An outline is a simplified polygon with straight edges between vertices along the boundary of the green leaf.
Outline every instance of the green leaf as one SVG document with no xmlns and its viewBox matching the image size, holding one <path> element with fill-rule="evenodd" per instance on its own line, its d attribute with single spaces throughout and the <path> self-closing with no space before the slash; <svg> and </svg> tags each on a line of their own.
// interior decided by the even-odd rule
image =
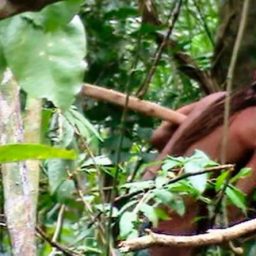
<svg viewBox="0 0 256 256">
<path fill-rule="evenodd" d="M 121 136 L 119 135 L 114 135 L 108 138 L 103 142 L 103 146 L 109 149 L 116 150 L 119 146 L 121 138 Z M 131 139 L 125 136 L 124 138 L 123 136 L 122 143 L 122 149 L 130 149 L 131 145 L 132 147 L 132 143 Z"/>
<path fill-rule="evenodd" d="M 74 128 L 66 119 L 62 114 L 57 111 L 56 110 L 54 114 L 52 117 L 48 133 L 48 136 L 54 144 L 59 146 L 65 148 L 71 145 L 71 144 L 74 140 Z"/>
<path fill-rule="evenodd" d="M 31 12 L 23 14 L 23 17 L 25 17 L 30 20 L 37 26 L 41 26 L 46 30 L 54 30 L 69 23 L 72 19 L 78 12 L 80 8 L 80 6 L 83 1 L 84 0 L 67 0 L 60 2 L 49 5 L 44 8 L 44 9 L 37 13 Z"/>
<path fill-rule="evenodd" d="M 94 159 L 90 158 L 83 162 L 82 167 L 85 167 L 92 166 L 96 164 L 98 166 L 108 166 L 112 165 L 112 164 L 111 160 L 106 156 L 104 155 L 100 155 L 95 157 L 93 158 Z"/>
<path fill-rule="evenodd" d="M 130 192 L 133 192 L 139 190 L 152 188 L 154 184 L 154 181 L 152 180 L 144 180 L 146 181 L 141 181 L 129 183 L 126 183 L 122 185 L 122 188 L 126 188 L 130 189 Z"/>
<path fill-rule="evenodd" d="M 169 157 L 164 160 L 164 164 L 162 165 L 162 169 L 165 171 L 169 170 L 175 167 L 180 167 L 182 166 L 184 162 L 184 158 L 182 157 Z"/>
<path fill-rule="evenodd" d="M 104 141 L 98 132 L 90 122 L 79 112 L 73 107 L 69 110 L 64 114 L 68 120 L 72 122 L 78 129 L 81 134 L 82 135 L 86 138 L 88 138 L 90 134 L 91 133 L 95 135 L 100 141 Z M 69 114 L 71 115 L 68 115 Z"/>
<path fill-rule="evenodd" d="M 160 200 L 160 202 L 165 204 L 168 205 L 174 197 L 173 193 L 170 192 L 166 190 L 162 189 L 155 189 L 157 190 L 153 190 L 155 191 L 153 192 L 156 197 Z"/>
<path fill-rule="evenodd" d="M 166 184 L 168 183 L 169 179 L 163 176 L 157 176 L 155 180 L 155 184 L 156 188 L 161 188 Z"/>
<path fill-rule="evenodd" d="M 232 186 L 228 186 L 226 190 L 226 194 L 227 196 L 233 204 L 239 208 L 245 213 L 246 211 L 246 199 L 245 194 L 236 188 Z"/>
<path fill-rule="evenodd" d="M 156 189 L 154 192 L 154 194 L 159 200 L 161 204 L 164 204 L 168 206 L 174 211 L 181 216 L 183 216 L 185 212 L 185 205 L 182 198 L 176 195 L 169 191 L 162 189 Z"/>
<path fill-rule="evenodd" d="M 0 146 L 0 163 L 3 163 L 20 161 L 32 159 L 42 160 L 47 159 L 53 158 L 74 159 L 76 158 L 76 153 L 72 150 L 68 150 L 57 148 L 51 147 L 46 145 L 36 144 L 10 144 L 8 145 Z"/>
<path fill-rule="evenodd" d="M 136 200 L 131 200 L 129 201 L 125 204 L 124 205 L 119 211 L 118 214 L 120 216 L 122 216 L 124 212 L 128 211 L 129 209 L 133 208 L 137 205 L 138 201 Z"/>
<path fill-rule="evenodd" d="M 175 211 L 178 215 L 182 216 L 184 215 L 186 210 L 184 201 L 183 200 L 181 197 L 176 197 L 175 200 L 170 201 L 170 208 Z"/>
<path fill-rule="evenodd" d="M 47 170 L 49 181 L 50 194 L 54 194 L 61 185 L 62 184 L 67 180 L 67 171 L 65 170 L 69 169 L 69 162 L 61 159 L 52 159 L 47 161 Z"/>
<path fill-rule="evenodd" d="M 152 223 L 155 228 L 157 225 L 158 219 L 155 211 L 153 206 L 146 204 L 142 203 L 139 209 Z"/>
<path fill-rule="evenodd" d="M 162 208 L 156 208 L 155 211 L 158 218 L 158 219 L 163 220 L 169 220 L 170 218 L 169 214 Z"/>
<path fill-rule="evenodd" d="M 189 194 L 190 196 L 197 197 L 199 195 L 199 191 L 193 186 L 192 186 L 190 182 L 186 180 L 182 180 L 182 181 L 177 182 L 173 184 L 168 185 L 168 190 L 170 190 L 172 192 L 178 193 Z"/>
<path fill-rule="evenodd" d="M 246 168 L 242 168 L 235 176 L 231 178 L 230 183 L 234 183 L 242 178 L 246 178 L 244 177 L 251 175 L 252 169 L 253 168 L 244 167 Z"/>
<path fill-rule="evenodd" d="M 67 200 L 69 200 L 73 198 L 74 197 L 75 185 L 73 180 L 67 179 L 65 181 L 61 183 L 56 192 L 57 197 L 58 201 L 58 202 L 63 203 L 67 202 Z"/>
<path fill-rule="evenodd" d="M 50 193 L 52 194 L 56 194 L 58 201 L 59 202 L 64 203 L 68 200 L 73 198 L 75 187 L 74 181 L 69 178 L 67 171 L 73 169 L 73 162 L 69 160 L 57 159 L 52 159 L 47 161 L 47 168 L 49 181 L 49 185 Z"/>
<path fill-rule="evenodd" d="M 74 99 L 74 95 L 78 93 L 81 88 L 85 66 L 83 59 L 85 55 L 85 35 L 84 28 L 81 21 L 77 15 L 68 25 L 52 32 L 45 32 L 40 27 L 36 27 L 26 19 L 21 16 L 15 16 L 7 22 L 1 23 L 1 37 L 4 38 L 3 43 L 5 57 L 7 62 L 19 84 L 25 91 L 33 97 L 42 98 L 46 98 L 54 103 L 58 107 L 66 109 L 70 106 Z"/>
<path fill-rule="evenodd" d="M 229 172 L 230 171 L 225 171 L 221 173 L 217 178 L 215 184 L 215 190 L 218 191 L 221 189 L 223 184 L 225 184 L 226 179 L 228 178 Z"/>
<path fill-rule="evenodd" d="M 195 150 L 194 154 L 190 157 L 186 158 L 185 164 L 184 165 L 184 169 L 185 173 L 194 173 L 202 171 L 207 167 L 209 166 L 213 166 L 217 165 L 217 163 L 209 159 L 209 157 L 203 152 L 199 150 Z M 204 174 L 192 176 L 188 178 L 192 185 L 201 193 L 206 189 L 208 174 L 206 173 Z"/>
<path fill-rule="evenodd" d="M 137 214 L 133 212 L 129 212 L 127 211 L 122 215 L 119 223 L 120 227 L 120 235 L 123 239 L 123 237 L 127 237 L 135 228 L 134 222 L 138 221 L 137 220 Z"/>
<path fill-rule="evenodd" d="M 207 181 L 207 173 L 203 174 L 192 176 L 188 178 L 192 185 L 201 193 L 206 189 Z M 195 173 L 203 170 L 202 163 L 196 159 L 192 160 L 188 161 L 190 162 L 185 163 L 184 168 L 185 173 Z"/>
<path fill-rule="evenodd" d="M 53 111 L 52 109 L 42 109 L 41 116 L 41 142 L 47 144 L 48 141 L 49 143 L 49 139 L 48 136 L 45 136 L 46 134 L 49 135 L 49 125 L 54 112 Z"/>
<path fill-rule="evenodd" d="M 201 166 L 205 168 L 205 167 L 210 166 L 215 166 L 219 164 L 215 162 L 210 159 L 207 154 L 206 155 L 203 151 L 197 150 L 195 150 L 192 156 L 187 158 L 186 160 L 189 161 L 195 161 L 201 164 Z"/>
</svg>

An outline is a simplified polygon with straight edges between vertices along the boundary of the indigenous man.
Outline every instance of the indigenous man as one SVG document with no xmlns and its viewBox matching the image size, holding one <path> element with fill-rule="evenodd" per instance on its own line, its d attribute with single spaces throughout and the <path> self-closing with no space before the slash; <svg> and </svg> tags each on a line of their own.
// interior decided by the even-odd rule
<svg viewBox="0 0 256 256">
<path fill-rule="evenodd" d="M 223 136 L 223 123 L 225 92 L 220 92 L 208 96 L 197 102 L 177 110 L 187 116 L 186 120 L 178 127 L 170 123 L 164 122 L 154 133 L 152 137 L 152 144 L 161 152 L 156 160 L 162 160 L 168 155 L 191 155 L 195 149 L 203 150 L 211 159 L 221 162 L 223 156 L 221 156 L 221 151 Z M 256 83 L 231 95 L 230 116 L 228 125 L 227 144 L 225 151 L 225 163 L 234 163 L 240 167 L 246 166 L 252 168 L 252 175 L 238 181 L 236 186 L 247 195 L 251 195 L 256 185 L 256 93 Z M 155 231 L 160 233 L 182 235 L 195 234 L 197 228 L 194 219 L 199 213 L 199 206 L 195 201 L 189 200 L 187 204 L 185 215 L 181 217 L 171 212 L 171 219 L 166 221 L 161 221 Z M 182 256 L 187 256 L 192 254 L 192 248 L 180 248 L 160 247 L 151 249 L 151 255 L 156 256 L 165 256 L 169 255 Z M 148 169 L 144 175 L 144 179 L 154 179 L 158 168 L 154 167 Z M 240 215 L 239 209 L 232 211 L 232 220 L 237 220 Z"/>
</svg>

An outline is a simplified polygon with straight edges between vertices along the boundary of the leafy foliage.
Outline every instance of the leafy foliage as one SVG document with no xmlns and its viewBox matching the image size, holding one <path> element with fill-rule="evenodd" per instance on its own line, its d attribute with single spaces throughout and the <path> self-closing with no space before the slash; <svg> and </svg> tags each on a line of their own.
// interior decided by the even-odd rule
<svg viewBox="0 0 256 256">
<path fill-rule="evenodd" d="M 153 164 L 155 153 L 148 145 L 148 139 L 157 122 L 134 113 L 122 111 L 120 108 L 88 99 L 77 98 L 75 107 L 71 105 L 83 82 L 93 83 L 134 95 L 143 82 L 152 65 L 152 59 L 159 45 L 159 38 L 167 32 L 168 26 L 167 20 L 174 1 L 154 1 L 154 8 L 158 22 L 151 22 L 142 15 L 143 8 L 135 1 L 93 1 L 67 0 L 47 7 L 38 13 L 25 13 L 0 22 L 0 78 L 6 67 L 10 68 L 22 89 L 30 96 L 46 99 L 42 113 L 43 118 L 42 131 L 44 143 L 54 146 L 38 145 L 5 145 L 0 147 L 3 152 L 0 162 L 29 159 L 48 159 L 42 163 L 38 215 L 38 222 L 50 240 L 53 236 L 58 243 L 81 255 L 106 255 L 106 251 L 112 246 L 112 233 L 120 233 L 115 237 L 124 239 L 141 235 L 146 224 L 157 225 L 158 220 L 168 220 L 167 207 L 182 217 L 186 212 L 185 197 L 190 196 L 204 203 L 212 215 L 221 215 L 216 208 L 220 195 L 224 194 L 226 206 L 232 204 L 246 212 L 247 207 L 244 195 L 234 187 L 237 180 L 250 174 L 248 169 L 241 170 L 224 186 L 229 176 L 229 170 L 221 170 L 219 175 L 211 175 L 203 170 L 219 165 L 208 158 L 203 152 L 197 151 L 190 157 L 169 157 L 164 160 L 158 176 L 154 181 L 139 181 L 144 168 Z M 189 0 L 184 2 L 181 13 L 172 35 L 176 47 L 164 49 L 145 98 L 170 107 L 175 108 L 199 98 L 201 94 L 198 84 L 184 74 L 181 67 L 172 60 L 176 53 L 182 51 L 191 56 L 202 70 L 206 70 L 210 67 L 214 43 L 212 39 L 217 26 L 217 1 L 199 1 Z M 38 241 L 39 255 L 47 255 L 57 253 L 45 240 Z M 9 252 L 7 233 L 5 232 L 0 250 Z M 210 189 L 215 192 L 216 198 L 206 196 L 205 191 Z M 87 49 L 87 71 L 84 60 Z M 255 245 L 248 249 L 252 255 Z"/>
<path fill-rule="evenodd" d="M 2 22 L 0 31 L 2 40 L 1 47 L 6 61 L 6 65 L 11 69 L 20 86 L 31 96 L 39 98 L 46 98 L 52 101 L 55 105 L 64 109 L 68 108 L 74 100 L 74 95 L 78 93 L 81 86 L 85 65 L 83 61 L 85 54 L 85 37 L 84 28 L 79 17 L 75 16 L 76 12 L 73 12 L 74 19 L 68 11 L 69 5 L 64 2 L 54 7 L 48 8 L 38 15 L 32 14 L 24 14 Z M 52 27 L 51 25 L 57 14 L 59 22 Z M 57 13 L 52 11 L 57 9 Z"/>
</svg>

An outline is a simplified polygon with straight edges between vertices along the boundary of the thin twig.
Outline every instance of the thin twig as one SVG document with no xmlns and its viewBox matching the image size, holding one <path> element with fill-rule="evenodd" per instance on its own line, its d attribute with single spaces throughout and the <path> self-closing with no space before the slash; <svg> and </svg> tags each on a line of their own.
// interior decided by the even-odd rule
<svg viewBox="0 0 256 256">
<path fill-rule="evenodd" d="M 36 229 L 37 232 L 41 237 L 42 238 L 47 242 L 53 247 L 56 248 L 64 254 L 64 255 L 69 256 L 80 256 L 83 255 L 79 253 L 69 249 L 69 248 L 66 247 L 56 242 L 52 241 L 50 237 L 49 238 L 41 228 L 37 226 Z"/>
<path fill-rule="evenodd" d="M 243 11 L 242 9 L 241 19 L 239 27 L 238 32 L 234 46 L 230 63 L 227 75 L 227 80 L 226 78 L 227 83 L 226 90 L 225 104 L 224 117 L 223 134 L 223 138 L 221 148 L 221 163 L 225 163 L 226 157 L 226 151 L 228 139 L 228 123 L 230 112 L 230 102 L 231 100 L 230 95 L 232 90 L 233 78 L 236 65 L 238 56 L 238 54 L 241 44 L 246 24 L 247 19 L 250 0 L 245 0 L 243 4 Z"/>
<path fill-rule="evenodd" d="M 243 7 L 237 36 L 235 42 L 228 71 L 227 76 L 227 82 L 225 99 L 224 106 L 224 110 L 223 133 L 223 137 L 221 143 L 221 153 L 220 160 L 221 158 L 221 163 L 225 163 L 226 161 L 227 150 L 228 138 L 228 127 L 230 112 L 230 110 L 231 96 L 234 73 L 238 57 L 238 55 L 242 40 L 245 29 L 248 13 L 250 0 L 245 0 L 243 4 Z M 223 187 L 218 201 L 215 209 L 217 212 L 225 196 L 225 191 L 229 183 L 231 177 L 230 172 L 226 179 Z M 215 216 L 217 216 L 217 213 L 215 213 Z M 226 219 L 225 217 L 224 215 L 224 219 Z"/>
<path fill-rule="evenodd" d="M 59 211 L 57 220 L 56 227 L 54 234 L 51 241 L 53 242 L 57 242 L 59 235 L 60 235 L 63 223 L 63 218 L 65 210 L 65 206 L 66 205 L 62 204 Z M 55 247 L 54 247 L 50 255 L 55 255 L 56 253 L 57 248 Z"/>
<path fill-rule="evenodd" d="M 119 176 L 121 168 L 119 164 L 121 157 L 121 151 L 123 143 L 125 131 L 125 127 L 128 113 L 128 109 L 129 103 L 131 99 L 130 90 L 129 88 L 131 84 L 132 78 L 132 76 L 138 63 L 139 59 L 139 55 L 137 54 L 131 66 L 128 79 L 125 85 L 125 86 L 124 90 L 126 95 L 124 103 L 124 107 L 122 113 L 120 125 L 120 138 L 116 153 L 116 172 L 115 170 L 112 186 L 113 184 L 113 189 L 110 193 L 110 208 L 108 218 L 109 216 L 109 220 L 107 224 L 107 248 L 106 255 L 108 256 L 111 254 L 110 253 L 114 256 L 116 255 L 113 249 L 112 232 L 112 218 L 114 207 L 115 197 L 117 193 L 119 181 Z M 141 35 L 140 35 L 137 43 L 139 49 L 139 47 L 141 43 Z"/>
<path fill-rule="evenodd" d="M 95 220 L 98 220 L 98 224 L 100 232 L 100 236 L 104 244 L 106 243 L 106 239 L 105 238 L 107 229 L 106 220 L 106 214 L 102 215 L 104 214 L 98 215 L 97 213 L 95 217 L 93 214 L 93 210 L 92 208 L 84 198 L 84 194 L 89 194 L 91 193 L 87 191 L 83 191 L 82 187 L 81 186 L 77 172 L 73 172 L 74 176 L 72 176 L 75 184 L 76 189 L 80 198 L 84 204 L 85 208 L 89 214 L 91 220 L 95 225 Z M 95 157 L 93 153 L 87 143 L 85 139 L 81 136 L 81 139 L 86 150 L 89 156 L 93 163 L 94 168 L 96 169 L 98 180 L 99 181 L 102 174 L 102 172 L 100 168 L 95 159 Z M 105 197 L 105 193 L 103 188 L 100 184 L 99 189 L 99 193 L 100 197 L 102 200 L 102 213 L 106 213 L 105 203 L 104 199 Z M 102 221 L 100 218 L 96 218 L 102 216 Z M 89 223 L 88 227 L 88 229 L 90 225 Z"/>
<path fill-rule="evenodd" d="M 186 173 L 177 177 L 172 179 L 162 186 L 164 187 L 175 183 L 186 178 L 199 175 L 211 172 L 219 171 L 225 169 L 234 169 L 234 165 L 231 164 L 228 164 L 224 165 L 216 166 L 204 169 L 204 170 L 192 173 Z M 152 190 L 156 188 L 155 184 L 153 184 L 148 187 L 148 188 L 138 190 L 131 193 L 120 196 L 115 199 L 115 204 L 117 204 L 122 201 L 125 200 L 129 199 L 142 193 L 144 193 L 150 190 Z"/>
<path fill-rule="evenodd" d="M 206 94 L 212 93 L 220 90 L 217 84 L 213 80 L 208 72 L 200 69 L 196 63 L 189 54 L 182 51 L 178 51 L 174 50 L 173 52 L 173 56 L 175 60 L 178 64 L 178 68 L 181 72 L 185 74 L 190 78 L 196 81 Z M 162 24 L 158 16 L 159 16 L 157 12 L 154 7 L 154 3 L 150 0 L 145 1 L 141 0 L 143 1 L 139 1 L 140 9 L 142 13 L 142 21 L 151 24 L 155 26 L 160 26 Z M 169 38 L 166 47 L 173 49 L 178 49 L 177 45 L 179 44 L 171 38 Z M 156 40 L 159 45 L 164 39 L 164 36 L 160 33 L 156 33 Z"/>
<path fill-rule="evenodd" d="M 215 46 L 214 40 L 211 33 L 206 21 L 204 15 L 203 17 L 202 11 L 199 5 L 198 0 L 193 0 L 193 3 L 196 8 L 199 15 L 201 21 L 204 27 L 206 33 L 213 47 Z"/>
<path fill-rule="evenodd" d="M 106 255 L 109 256 L 112 251 L 113 251 L 112 246 L 112 219 L 114 207 L 114 203 L 115 197 L 117 193 L 119 180 L 120 168 L 119 164 L 121 156 L 121 151 L 123 143 L 124 137 L 125 126 L 127 118 L 128 111 L 128 107 L 130 96 L 129 89 L 131 74 L 130 74 L 129 78 L 125 86 L 125 91 L 126 95 L 125 99 L 125 103 L 121 118 L 120 127 L 120 137 L 119 142 L 116 153 L 116 170 L 114 174 L 113 183 L 113 189 L 110 193 L 110 208 L 108 217 L 109 217 L 107 229 L 107 248 Z M 137 65 L 134 62 L 133 66 Z"/>
<path fill-rule="evenodd" d="M 106 244 L 105 233 L 105 229 L 100 220 L 100 215 L 98 214 L 97 213 L 95 217 L 93 214 L 93 210 L 90 204 L 85 200 L 83 191 L 80 185 L 77 173 L 75 171 L 71 176 L 74 182 L 78 195 L 83 203 L 86 211 L 91 221 L 91 223 L 95 224 L 98 223 L 98 226 L 99 236 L 103 244 Z M 88 223 L 87 228 L 89 228 L 90 224 L 89 225 Z M 105 212 L 105 209 L 103 209 L 103 212 Z"/>
<path fill-rule="evenodd" d="M 229 184 L 229 182 L 232 176 L 231 175 L 231 171 L 233 170 L 230 170 L 226 178 L 221 190 L 220 191 L 216 200 L 214 209 L 214 213 L 211 219 L 210 220 L 210 225 L 213 226 L 215 222 L 216 218 L 218 215 L 220 211 L 222 203 L 225 197 L 225 193 L 227 188 L 228 188 Z M 226 226 L 229 224 L 227 223 L 225 224 L 227 224 Z"/>
<path fill-rule="evenodd" d="M 140 98 L 147 92 L 149 85 L 156 70 L 158 64 L 160 60 L 163 50 L 167 43 L 171 35 L 175 24 L 178 18 L 180 11 L 182 3 L 182 0 L 178 0 L 176 4 L 172 13 L 170 16 L 169 21 L 168 19 L 169 27 L 167 33 L 163 40 L 157 49 L 153 58 L 153 62 L 151 67 L 142 85 L 137 92 L 136 96 L 137 95 Z"/>
<path fill-rule="evenodd" d="M 63 203 L 60 208 L 57 220 L 56 227 L 54 234 L 52 238 L 52 241 L 56 242 L 60 234 L 63 222 L 63 218 L 65 210 L 65 206 Z"/>
</svg>

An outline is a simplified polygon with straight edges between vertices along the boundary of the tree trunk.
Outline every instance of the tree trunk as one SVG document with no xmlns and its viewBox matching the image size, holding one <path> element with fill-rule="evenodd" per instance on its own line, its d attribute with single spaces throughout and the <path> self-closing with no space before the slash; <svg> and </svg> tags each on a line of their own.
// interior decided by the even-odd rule
<svg viewBox="0 0 256 256">
<path fill-rule="evenodd" d="M 218 29 L 216 46 L 213 61 L 212 72 L 212 76 L 221 88 L 225 89 L 227 73 L 238 29 L 240 22 L 242 6 L 244 1 L 242 0 L 225 0 L 223 4 L 220 8 L 220 24 Z M 234 74 L 233 89 L 248 85 L 256 78 L 256 58 L 255 54 L 256 50 L 256 28 L 255 24 L 256 16 L 256 0 L 251 0 L 247 20 L 247 24 L 244 33 L 244 37 L 240 49 Z"/>
<path fill-rule="evenodd" d="M 25 162 L 16 162 L 1 165 L 4 191 L 4 207 L 7 226 L 10 235 L 12 246 L 12 252 L 14 256 L 28 255 L 31 256 L 36 255 L 35 230 L 36 213 L 35 196 L 31 180 L 32 175 L 31 175 Z M 14 79 L 8 73 L 8 77 L 3 79 L 7 81 L 1 83 L 0 98 L 0 141 L 1 145 L 16 143 L 22 143 L 24 139 L 24 133 L 20 106 L 19 93 L 19 89 Z"/>
</svg>

